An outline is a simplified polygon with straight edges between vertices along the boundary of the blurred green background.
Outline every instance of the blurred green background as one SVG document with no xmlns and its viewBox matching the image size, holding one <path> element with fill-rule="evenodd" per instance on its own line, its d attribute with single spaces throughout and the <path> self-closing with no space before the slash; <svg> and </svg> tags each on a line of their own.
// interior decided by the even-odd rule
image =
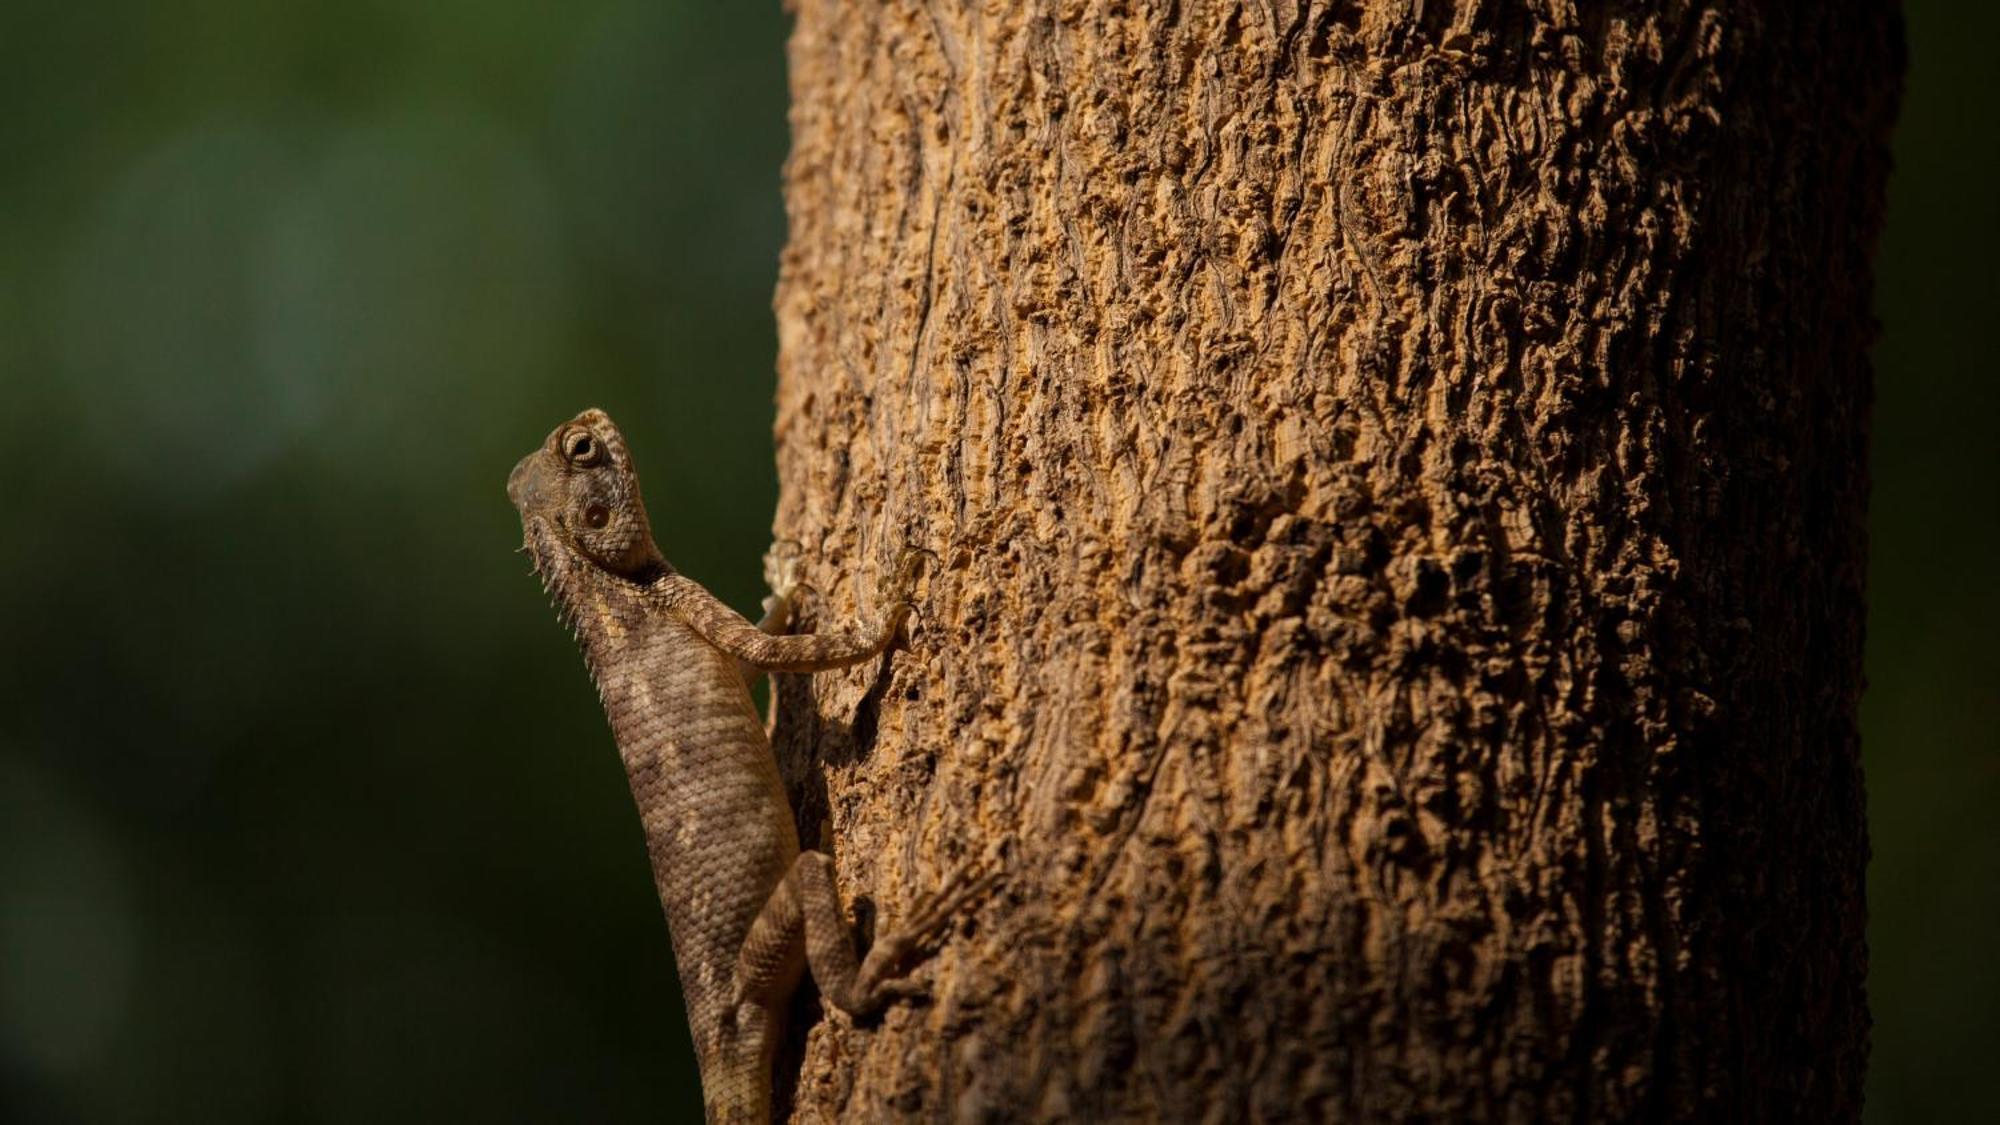
<svg viewBox="0 0 2000 1125">
<path fill-rule="evenodd" d="M 673 1120 L 700 1112 L 664 935 L 622 779 L 588 681 L 529 578 L 501 482 L 516 458 L 573 410 L 601 404 L 634 434 L 667 553 L 740 607 L 753 607 L 774 492 L 769 433 L 774 335 L 768 306 L 784 227 L 777 180 L 787 144 L 779 4 L 650 1 L 6 2 L 0 24 L 0 647 L 0 1121 Z M 2000 295 L 1994 91 L 1984 52 L 2000 35 L 1995 11 L 1909 4 L 1912 60 L 1883 249 L 1866 751 L 1874 828 L 1871 1122 L 1977 1118 L 2000 1022 L 1995 916 L 2000 900 L 2000 697 L 1987 677 L 2000 571 L 2000 394 L 1983 332 Z"/>
<path fill-rule="evenodd" d="M 623 778 L 582 663 L 531 579 L 503 482 L 514 461 L 577 409 L 600 404 L 635 434 L 656 522 L 674 559 L 741 607 L 755 607 L 775 491 L 770 434 L 786 95 L 779 5 L 596 0 L 567 3 L 354 1 L 6 2 L 0 30 L 0 477 L 7 522 L 0 557 L 0 1121 L 668 1121 L 700 1110 L 665 934 Z"/>
</svg>

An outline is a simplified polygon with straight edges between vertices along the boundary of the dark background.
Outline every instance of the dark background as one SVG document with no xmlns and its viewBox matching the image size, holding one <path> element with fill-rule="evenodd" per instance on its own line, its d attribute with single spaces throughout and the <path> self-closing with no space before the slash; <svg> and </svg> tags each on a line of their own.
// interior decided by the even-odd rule
<svg viewBox="0 0 2000 1125">
<path fill-rule="evenodd" d="M 0 1120 L 670 1120 L 699 1111 L 671 963 L 624 782 L 588 680 L 529 577 L 502 482 L 515 459 L 581 406 L 605 406 L 634 438 L 667 554 L 739 607 L 754 607 L 775 489 L 769 436 L 786 97 L 778 3 L 357 1 L 7 2 L 0 16 L 0 914 Z M 1979 1119 L 2000 1029 L 2000 776 L 1991 649 L 2000 624 L 2000 447 L 1990 329 L 2000 288 L 2000 145 L 1989 53 L 2000 32 L 1994 8 L 1931 1 L 1908 5 L 1912 58 L 1881 260 L 1868 694 L 1863 716 L 1873 832 L 1871 1122 Z"/>
</svg>

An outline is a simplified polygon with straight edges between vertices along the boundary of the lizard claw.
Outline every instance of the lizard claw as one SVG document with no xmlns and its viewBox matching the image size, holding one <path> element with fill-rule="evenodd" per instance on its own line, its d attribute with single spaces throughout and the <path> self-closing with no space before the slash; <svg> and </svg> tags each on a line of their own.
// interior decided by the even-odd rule
<svg viewBox="0 0 2000 1125">
<path fill-rule="evenodd" d="M 932 991 L 929 982 L 913 977 L 900 977 L 887 979 L 877 983 L 875 995 L 886 1004 L 914 1001 L 918 1002 L 930 1000 Z"/>
<path fill-rule="evenodd" d="M 920 902 L 900 926 L 897 936 L 906 940 L 916 949 L 929 949 L 942 940 L 974 900 L 986 896 L 998 883 L 1000 874 L 995 866 L 982 860 L 971 863 L 943 886 Z"/>
</svg>

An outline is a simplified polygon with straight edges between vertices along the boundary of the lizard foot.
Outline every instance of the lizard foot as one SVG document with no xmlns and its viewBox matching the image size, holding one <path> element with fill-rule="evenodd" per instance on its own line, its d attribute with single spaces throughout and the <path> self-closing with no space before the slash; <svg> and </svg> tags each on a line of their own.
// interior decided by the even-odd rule
<svg viewBox="0 0 2000 1125">
<path fill-rule="evenodd" d="M 817 592 L 801 579 L 803 564 L 802 547 L 794 540 L 781 538 L 774 541 L 763 557 L 763 577 L 770 592 L 763 600 L 764 619 L 759 626 L 768 633 L 781 633 L 786 630 L 799 606 L 803 593 Z"/>
<path fill-rule="evenodd" d="M 803 566 L 803 547 L 795 540 L 781 537 L 773 542 L 762 558 L 763 578 L 770 593 L 779 599 L 794 600 L 796 592 L 807 587 L 801 577 Z"/>
<path fill-rule="evenodd" d="M 902 975 L 914 961 L 935 951 L 975 899 L 988 895 L 1000 879 L 997 867 L 984 861 L 975 861 L 940 889 L 922 899 L 894 931 L 879 938 L 871 948 L 856 978 L 856 993 L 864 1009 L 875 1008 L 894 999 L 927 997 L 928 985 Z"/>
<path fill-rule="evenodd" d="M 938 556 L 927 548 L 917 547 L 905 547 L 899 553 L 892 576 L 885 592 L 894 602 L 913 603 L 915 599 L 917 584 L 922 575 L 927 560 L 936 560 Z"/>
<path fill-rule="evenodd" d="M 888 603 L 885 616 L 889 627 L 886 636 L 893 637 L 915 609 L 917 586 L 924 570 L 925 560 L 937 558 L 934 552 L 920 547 L 905 547 L 899 554 L 893 571 L 882 591 L 883 598 Z"/>
</svg>

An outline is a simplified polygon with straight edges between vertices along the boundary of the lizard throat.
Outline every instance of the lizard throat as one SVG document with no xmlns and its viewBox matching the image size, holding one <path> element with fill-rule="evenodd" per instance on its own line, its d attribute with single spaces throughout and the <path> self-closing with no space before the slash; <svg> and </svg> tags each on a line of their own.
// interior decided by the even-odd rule
<svg viewBox="0 0 2000 1125">
<path fill-rule="evenodd" d="M 593 680 L 602 683 L 601 671 L 614 665 L 620 654 L 639 642 L 647 626 L 650 586 L 672 572 L 664 563 L 647 566 L 641 573 L 628 577 L 610 572 L 583 555 L 563 533 L 540 518 L 524 520 L 525 551 L 560 621 L 578 643 Z"/>
</svg>

